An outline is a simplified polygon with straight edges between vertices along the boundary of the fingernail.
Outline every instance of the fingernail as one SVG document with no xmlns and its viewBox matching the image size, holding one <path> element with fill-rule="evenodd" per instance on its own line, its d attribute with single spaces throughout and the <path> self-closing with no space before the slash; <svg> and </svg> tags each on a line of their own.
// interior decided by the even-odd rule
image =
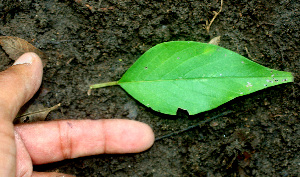
<svg viewBox="0 0 300 177">
<path fill-rule="evenodd" d="M 37 57 L 39 57 L 34 53 L 26 53 L 22 55 L 14 62 L 13 66 L 15 65 L 26 64 L 31 65 L 33 61 L 34 58 Z"/>
</svg>

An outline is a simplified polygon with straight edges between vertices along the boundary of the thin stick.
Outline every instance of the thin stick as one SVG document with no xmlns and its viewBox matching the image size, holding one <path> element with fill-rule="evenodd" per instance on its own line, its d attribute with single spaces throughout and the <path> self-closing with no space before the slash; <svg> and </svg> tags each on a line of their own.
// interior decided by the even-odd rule
<svg viewBox="0 0 300 177">
<path fill-rule="evenodd" d="M 211 118 L 205 120 L 200 122 L 197 124 L 193 125 L 181 130 L 175 132 L 169 133 L 171 134 L 164 135 L 160 137 L 155 138 L 155 142 L 156 141 L 166 138 L 176 135 L 180 134 L 181 133 L 189 130 L 202 125 L 213 120 L 225 115 L 226 115 L 232 112 L 233 111 L 227 111 L 225 112 L 224 112 Z"/>
<path fill-rule="evenodd" d="M 248 52 L 248 48 L 245 46 L 246 53 L 247 53 L 249 58 L 252 60 L 253 60 L 251 55 L 249 51 Z"/>
<path fill-rule="evenodd" d="M 209 30 L 212 24 L 215 19 L 220 13 L 222 11 L 223 1 L 224 0 L 221 0 L 221 6 L 219 11 L 217 12 L 214 11 L 215 15 L 214 16 L 210 22 L 209 25 L 206 26 L 206 29 L 209 34 Z"/>
</svg>

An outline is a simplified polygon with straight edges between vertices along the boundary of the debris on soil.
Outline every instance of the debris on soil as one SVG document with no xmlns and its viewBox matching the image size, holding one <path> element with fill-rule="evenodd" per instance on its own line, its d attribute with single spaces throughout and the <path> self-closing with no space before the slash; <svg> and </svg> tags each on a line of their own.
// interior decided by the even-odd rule
<svg viewBox="0 0 300 177">
<path fill-rule="evenodd" d="M 33 104 L 28 107 L 25 112 L 21 113 L 21 115 L 17 115 L 17 116 L 14 120 L 14 124 L 23 123 L 29 123 L 39 121 L 44 121 L 49 113 L 54 110 L 61 106 L 60 102 L 59 104 L 58 104 L 54 106 L 49 108 L 45 108 L 42 104 Z"/>
<path fill-rule="evenodd" d="M 208 24 L 208 21 L 206 21 L 206 29 L 208 34 L 210 29 L 210 28 L 216 17 L 221 13 L 223 5 L 223 0 L 221 0 L 220 10 L 217 12 L 213 11 L 214 15 L 214 16 Z"/>
<path fill-rule="evenodd" d="M 2 47 L 12 60 L 16 60 L 22 55 L 27 52 L 33 52 L 40 56 L 40 58 L 45 59 L 45 54 L 40 50 L 35 47 L 31 44 L 25 40 L 17 37 L 9 36 L 0 36 L 0 44 Z M 45 62 L 43 59 L 43 63 L 45 64 Z"/>
</svg>

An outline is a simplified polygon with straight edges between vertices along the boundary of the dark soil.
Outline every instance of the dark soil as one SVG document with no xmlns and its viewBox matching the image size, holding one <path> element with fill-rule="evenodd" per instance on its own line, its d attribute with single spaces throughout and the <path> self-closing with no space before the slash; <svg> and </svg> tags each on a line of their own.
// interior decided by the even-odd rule
<svg viewBox="0 0 300 177">
<path fill-rule="evenodd" d="M 46 53 L 50 59 L 44 69 L 44 78 L 40 93 L 35 101 L 49 107 L 62 103 L 59 109 L 49 114 L 46 120 L 67 119 L 91 119 L 116 118 L 133 119 L 147 123 L 153 128 L 157 137 L 182 129 L 228 110 L 233 112 L 214 121 L 175 136 L 157 141 L 151 149 L 140 154 L 118 155 L 101 155 L 81 158 L 35 167 L 39 171 L 56 171 L 83 176 L 298 176 L 300 172 L 300 129 L 299 116 L 300 112 L 299 55 L 300 2 L 295 0 L 245 0 L 225 1 L 222 11 L 213 23 L 208 34 L 204 25 L 214 17 L 213 11 L 220 10 L 220 0 L 202 0 L 194 1 L 176 0 L 172 1 L 126 0 L 112 0 L 88 1 L 82 0 L 66 1 L 62 0 L 42 1 L 27 0 L 17 1 L 0 2 L 0 35 L 20 37 L 28 41 Z M 91 96 L 87 95 L 88 85 L 95 83 L 118 80 L 131 65 L 149 48 L 161 42 L 177 40 L 208 42 L 211 38 L 221 35 L 221 46 L 234 51 L 258 63 L 270 68 L 292 72 L 296 82 L 272 87 L 233 100 L 213 110 L 193 116 L 188 116 L 183 113 L 177 116 L 169 116 L 152 111 L 136 101 L 118 86 L 94 90 Z M 1 50 L 1 71 L 13 63 Z"/>
</svg>

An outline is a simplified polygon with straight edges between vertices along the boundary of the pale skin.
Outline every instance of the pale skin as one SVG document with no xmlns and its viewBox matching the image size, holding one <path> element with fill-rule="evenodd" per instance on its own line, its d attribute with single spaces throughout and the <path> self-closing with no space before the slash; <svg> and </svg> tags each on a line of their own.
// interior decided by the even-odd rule
<svg viewBox="0 0 300 177">
<path fill-rule="evenodd" d="M 17 60 L 13 66 L 0 73 L 0 176 L 12 177 L 17 176 L 27 177 L 32 176 L 36 177 L 39 176 L 60 176 L 58 175 L 70 176 L 65 174 L 36 172 L 33 171 L 33 165 L 44 164 L 79 157 L 99 154 L 128 153 L 136 153 L 141 152 L 151 147 L 154 141 L 154 135 L 152 130 L 148 125 L 136 121 L 120 119 L 80 120 L 71 120 L 51 121 L 26 124 L 13 125 L 13 120 L 16 116 L 19 110 L 36 92 L 39 88 L 42 80 L 43 67 L 40 59 L 35 53 L 25 53 Z"/>
</svg>

